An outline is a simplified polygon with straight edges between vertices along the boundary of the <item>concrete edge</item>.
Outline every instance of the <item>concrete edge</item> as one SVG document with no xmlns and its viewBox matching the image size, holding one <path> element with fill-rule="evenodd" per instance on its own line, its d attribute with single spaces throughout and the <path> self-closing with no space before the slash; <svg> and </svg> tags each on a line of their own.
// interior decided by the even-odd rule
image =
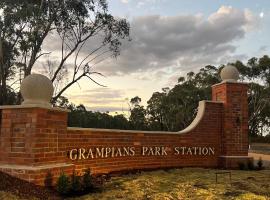
<svg viewBox="0 0 270 200">
<path fill-rule="evenodd" d="M 179 132 L 174 132 L 158 131 L 145 131 L 133 130 L 129 130 L 113 129 L 105 129 L 89 128 L 73 127 L 68 127 L 67 130 L 70 131 L 84 131 L 101 132 L 105 132 L 118 133 L 122 133 L 139 134 L 179 134 Z"/>
<path fill-rule="evenodd" d="M 249 83 L 244 82 L 240 82 L 228 80 L 224 80 L 226 81 L 223 81 L 219 83 L 213 85 L 210 87 L 213 87 L 224 84 L 229 84 L 227 83 L 232 84 L 237 84 L 248 85 Z"/>
<path fill-rule="evenodd" d="M 0 110 L 7 109 L 21 109 L 36 108 L 48 109 L 49 110 L 63 112 L 70 112 L 70 110 L 68 109 L 63 108 L 59 107 L 52 107 L 44 106 L 37 104 L 33 104 L 29 105 L 8 105 L 0 106 Z"/>
</svg>

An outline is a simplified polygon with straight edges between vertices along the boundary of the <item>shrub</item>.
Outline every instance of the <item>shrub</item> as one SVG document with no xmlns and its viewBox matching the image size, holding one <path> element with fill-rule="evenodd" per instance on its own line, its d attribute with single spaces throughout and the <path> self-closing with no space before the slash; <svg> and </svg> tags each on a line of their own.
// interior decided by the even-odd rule
<svg viewBox="0 0 270 200">
<path fill-rule="evenodd" d="M 246 167 L 245 163 L 241 162 L 238 163 L 238 168 L 241 170 L 245 170 L 246 168 Z"/>
<path fill-rule="evenodd" d="M 70 191 L 70 181 L 68 176 L 63 172 L 61 172 L 61 174 L 58 179 L 56 184 L 56 188 L 59 193 L 63 195 L 67 195 Z"/>
<path fill-rule="evenodd" d="M 48 187 L 52 187 L 53 177 L 52 173 L 50 172 L 52 171 L 48 171 L 45 178 L 44 183 L 45 186 Z"/>
<path fill-rule="evenodd" d="M 263 168 L 263 162 L 261 157 L 260 157 L 257 163 L 257 166 L 258 170 L 262 170 Z"/>
<path fill-rule="evenodd" d="M 89 167 L 88 169 L 86 169 L 83 176 L 80 176 L 76 174 L 75 169 L 73 172 L 71 176 L 69 177 L 63 172 L 61 172 L 61 174 L 58 179 L 56 185 L 56 189 L 59 193 L 60 194 L 66 197 L 71 196 L 79 196 L 83 194 L 88 194 L 86 193 L 92 192 L 94 187 L 91 174 Z"/>
<path fill-rule="evenodd" d="M 81 177 L 76 174 L 75 170 L 74 170 L 72 175 L 71 176 L 71 190 L 74 194 L 75 193 L 82 191 L 81 178 Z"/>
<path fill-rule="evenodd" d="M 93 188 L 93 184 L 92 179 L 91 172 L 89 168 L 87 168 L 84 173 L 83 178 L 83 186 L 85 191 L 91 191 Z"/>
<path fill-rule="evenodd" d="M 255 169 L 253 160 L 248 160 L 247 165 L 249 170 L 254 170 Z"/>
</svg>

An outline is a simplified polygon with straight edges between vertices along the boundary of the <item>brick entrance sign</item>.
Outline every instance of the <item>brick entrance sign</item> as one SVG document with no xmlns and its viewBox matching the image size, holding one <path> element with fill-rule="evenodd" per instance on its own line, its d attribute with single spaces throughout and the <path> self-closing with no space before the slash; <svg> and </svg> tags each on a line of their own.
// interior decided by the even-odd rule
<svg viewBox="0 0 270 200">
<path fill-rule="evenodd" d="M 114 130 L 79 128 L 67 128 L 67 110 L 51 107 L 49 103 L 53 89 L 49 80 L 41 75 L 30 75 L 23 82 L 21 89 L 24 101 L 20 106 L 1 106 L 0 159 L 0 170 L 11 175 L 42 186 L 49 171 L 56 180 L 62 170 L 70 175 L 74 169 L 78 174 L 88 167 L 95 174 L 134 170 L 179 167 L 237 168 L 239 162 L 246 162 L 253 159 L 248 156 L 248 121 L 247 84 L 237 82 L 237 72 L 234 67 L 228 66 L 222 70 L 223 82 L 212 87 L 212 101 L 199 101 L 198 113 L 191 125 L 179 132 L 161 132 Z"/>
</svg>

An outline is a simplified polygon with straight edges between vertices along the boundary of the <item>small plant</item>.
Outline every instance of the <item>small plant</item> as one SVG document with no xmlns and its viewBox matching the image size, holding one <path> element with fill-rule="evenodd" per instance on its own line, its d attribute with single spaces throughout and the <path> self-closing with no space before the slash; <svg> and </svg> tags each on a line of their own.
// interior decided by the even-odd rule
<svg viewBox="0 0 270 200">
<path fill-rule="evenodd" d="M 91 172 L 89 168 L 87 168 L 84 173 L 83 178 L 83 186 L 85 191 L 91 191 L 93 188 L 93 184 L 92 179 Z"/>
<path fill-rule="evenodd" d="M 263 162 L 261 157 L 260 157 L 257 163 L 257 166 L 258 170 L 262 170 L 263 168 Z"/>
<path fill-rule="evenodd" d="M 45 186 L 48 187 L 52 187 L 53 177 L 52 173 L 50 172 L 52 171 L 48 171 L 45 178 L 44 183 Z"/>
<path fill-rule="evenodd" d="M 255 169 L 253 160 L 248 160 L 247 165 L 249 170 L 254 170 Z"/>
<path fill-rule="evenodd" d="M 56 189 L 59 193 L 60 194 L 66 197 L 78 196 L 92 192 L 94 187 L 91 174 L 89 167 L 88 169 L 86 169 L 83 176 L 79 176 L 74 169 L 72 174 L 70 177 L 65 174 L 64 172 L 61 172 L 61 174 L 58 179 L 56 185 Z"/>
<path fill-rule="evenodd" d="M 71 191 L 76 194 L 77 193 L 81 191 L 82 191 L 81 178 L 81 177 L 76 174 L 75 170 L 74 170 L 72 175 L 71 176 Z"/>
<path fill-rule="evenodd" d="M 56 188 L 59 193 L 63 195 L 67 195 L 70 191 L 70 181 L 68 176 L 63 172 L 61 172 L 61 174 L 58 179 L 56 184 Z"/>
<path fill-rule="evenodd" d="M 244 162 L 240 162 L 239 161 L 238 166 L 240 170 L 245 170 L 246 167 Z"/>
</svg>

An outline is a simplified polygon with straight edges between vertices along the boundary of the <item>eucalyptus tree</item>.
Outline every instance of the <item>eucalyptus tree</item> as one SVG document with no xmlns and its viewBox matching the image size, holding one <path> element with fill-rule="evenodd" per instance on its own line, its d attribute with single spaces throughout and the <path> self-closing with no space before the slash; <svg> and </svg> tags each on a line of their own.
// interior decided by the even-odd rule
<svg viewBox="0 0 270 200">
<path fill-rule="evenodd" d="M 51 34 L 57 34 L 58 38 L 54 43 L 60 42 L 60 54 L 59 59 L 51 71 L 51 79 L 54 84 L 57 84 L 67 67 L 69 71 L 69 78 L 66 84 L 57 90 L 53 99 L 53 103 L 72 85 L 78 82 L 84 77 L 98 84 L 93 78 L 92 74 L 103 75 L 93 70 L 93 66 L 112 56 L 115 57 L 120 54 L 121 41 L 124 39 L 129 39 L 129 23 L 124 19 L 118 19 L 109 14 L 107 0 L 19 0 L 2 0 L 0 3 L 1 16 L 0 25 L 0 36 L 2 43 L 7 46 L 3 48 L 3 52 L 8 52 L 1 61 L 1 83 L 14 73 L 16 78 L 22 78 L 30 74 L 35 66 L 35 64 L 42 56 L 51 54 L 44 49 L 44 43 Z M 90 50 L 85 47 L 93 36 L 98 38 L 97 46 Z M 4 77 L 2 68 L 7 69 Z"/>
<path fill-rule="evenodd" d="M 265 55 L 260 58 L 253 57 L 248 60 L 247 64 L 243 64 L 242 62 L 238 61 L 232 64 L 236 66 L 240 72 L 243 81 L 248 82 L 249 86 L 248 94 L 249 116 L 249 131 L 251 136 L 264 135 L 270 132 L 270 60 L 269 56 Z"/>
<path fill-rule="evenodd" d="M 131 104 L 129 120 L 130 124 L 130 128 L 132 129 L 139 130 L 143 130 L 147 129 L 146 111 L 144 108 L 144 106 L 140 105 L 141 101 L 141 98 L 137 96 L 131 98 L 130 103 Z"/>
<path fill-rule="evenodd" d="M 178 131 L 183 129 L 188 126 L 195 117 L 199 100 L 211 99 L 211 86 L 216 83 L 220 81 L 218 74 L 219 73 L 219 69 L 213 66 L 208 65 L 201 69 L 200 69 L 198 73 L 190 72 L 184 77 L 179 77 L 178 82 L 173 88 L 164 90 L 161 92 L 155 92 L 149 100 L 148 102 L 147 111 L 150 127 L 156 130 L 173 131 Z"/>
</svg>

